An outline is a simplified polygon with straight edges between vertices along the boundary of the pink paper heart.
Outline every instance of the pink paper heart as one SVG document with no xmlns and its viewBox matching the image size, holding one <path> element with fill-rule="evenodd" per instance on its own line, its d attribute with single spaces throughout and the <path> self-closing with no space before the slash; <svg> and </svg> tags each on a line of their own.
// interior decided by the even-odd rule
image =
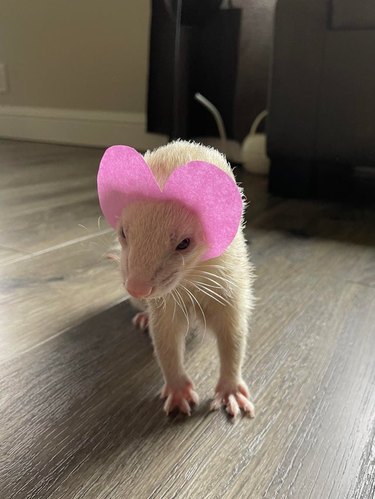
<svg viewBox="0 0 375 499">
<path fill-rule="evenodd" d="M 236 234 L 241 220 L 243 207 L 241 194 L 235 181 L 222 170 L 212 164 L 202 161 L 192 161 L 175 169 L 168 178 L 162 191 L 148 165 L 137 151 L 127 146 L 118 145 L 110 147 L 106 150 L 101 160 L 97 179 L 99 200 L 102 211 L 108 223 L 115 228 L 121 215 L 122 210 L 132 202 L 144 199 L 165 200 L 177 200 L 184 204 L 198 215 L 204 229 L 208 248 L 202 260 L 211 259 L 222 254 L 232 241 Z"/>
</svg>

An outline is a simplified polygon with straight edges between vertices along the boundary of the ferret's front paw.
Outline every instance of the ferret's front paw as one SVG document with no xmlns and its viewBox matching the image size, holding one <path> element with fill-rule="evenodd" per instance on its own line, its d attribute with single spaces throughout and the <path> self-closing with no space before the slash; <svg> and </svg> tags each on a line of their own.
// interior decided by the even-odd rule
<svg viewBox="0 0 375 499">
<path fill-rule="evenodd" d="M 242 381 L 238 383 L 232 383 L 220 380 L 215 391 L 215 397 L 211 404 L 211 411 L 218 410 L 223 405 L 224 405 L 229 415 L 235 418 L 239 414 L 241 409 L 243 410 L 244 414 L 252 418 L 255 416 L 255 411 L 254 406 L 249 399 L 250 397 L 249 391 L 245 383 Z"/>
<path fill-rule="evenodd" d="M 197 394 L 194 390 L 193 383 L 189 380 L 188 380 L 177 386 L 172 386 L 165 384 L 162 390 L 161 395 L 161 399 L 166 399 L 164 405 L 164 410 L 168 416 L 172 411 L 177 409 L 182 413 L 190 416 L 191 412 L 191 407 L 197 405 L 199 402 L 199 398 Z"/>
<path fill-rule="evenodd" d="M 133 325 L 137 328 L 143 331 L 147 330 L 148 328 L 149 318 L 149 314 L 146 312 L 140 312 L 135 315 L 132 320 Z"/>
</svg>

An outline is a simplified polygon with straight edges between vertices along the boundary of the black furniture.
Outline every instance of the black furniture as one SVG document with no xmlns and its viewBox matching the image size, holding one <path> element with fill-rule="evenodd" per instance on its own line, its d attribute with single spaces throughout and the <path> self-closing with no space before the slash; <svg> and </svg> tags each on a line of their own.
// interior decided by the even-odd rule
<svg viewBox="0 0 375 499">
<path fill-rule="evenodd" d="M 233 138 L 233 125 L 239 39 L 241 24 L 241 9 L 228 7 L 228 3 L 221 0 L 152 0 L 152 12 L 150 42 L 147 118 L 147 131 L 164 134 L 172 138 L 192 138 L 202 136 L 218 136 L 217 126 L 211 114 L 194 99 L 195 92 L 199 92 L 207 98 L 220 110 L 225 124 L 228 136 Z"/>
<path fill-rule="evenodd" d="M 268 120 L 267 119 L 268 153 L 271 159 L 270 191 L 275 194 L 291 196 L 346 195 L 353 189 L 354 167 L 375 167 L 375 0 L 279 0 L 275 9 L 274 37 Z"/>
</svg>

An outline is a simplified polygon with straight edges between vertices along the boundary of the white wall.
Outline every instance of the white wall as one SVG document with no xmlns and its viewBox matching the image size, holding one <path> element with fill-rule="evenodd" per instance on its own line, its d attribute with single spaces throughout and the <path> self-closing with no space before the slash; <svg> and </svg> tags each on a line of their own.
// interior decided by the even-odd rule
<svg viewBox="0 0 375 499">
<path fill-rule="evenodd" d="M 145 133 L 145 113 L 146 109 L 150 0 L 0 0 L 0 63 L 6 63 L 8 91 L 0 94 L 0 136 L 94 145 L 104 145 L 118 141 L 131 143 L 138 148 L 152 147 L 165 139 Z"/>
<path fill-rule="evenodd" d="M 117 111 L 145 112 L 145 105 L 148 58 L 148 35 L 150 11 L 150 0 L 0 0 L 0 61 L 7 64 L 9 92 L 0 95 L 0 104 L 20 106 Z"/>
</svg>

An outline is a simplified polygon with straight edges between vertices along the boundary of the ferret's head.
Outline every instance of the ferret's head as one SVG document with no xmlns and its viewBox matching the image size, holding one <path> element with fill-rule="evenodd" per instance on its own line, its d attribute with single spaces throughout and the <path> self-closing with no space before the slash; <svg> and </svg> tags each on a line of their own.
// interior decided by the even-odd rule
<svg viewBox="0 0 375 499">
<path fill-rule="evenodd" d="M 200 260 L 206 248 L 202 227 L 198 218 L 194 213 L 175 201 L 140 201 L 132 204 L 123 210 L 118 228 L 119 239 L 122 247 L 121 256 L 121 268 L 126 289 L 131 296 L 139 299 L 160 297 L 172 291 Z"/>
</svg>

